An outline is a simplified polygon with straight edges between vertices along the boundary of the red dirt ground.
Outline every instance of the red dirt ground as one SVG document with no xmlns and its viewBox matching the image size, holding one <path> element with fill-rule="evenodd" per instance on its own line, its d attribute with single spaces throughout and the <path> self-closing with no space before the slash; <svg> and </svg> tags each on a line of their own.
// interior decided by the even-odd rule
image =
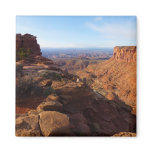
<svg viewBox="0 0 152 152">
<path fill-rule="evenodd" d="M 44 102 L 42 101 L 46 98 L 38 97 L 27 97 L 29 98 L 25 97 L 27 98 L 17 98 L 16 101 L 16 114 L 23 113 L 25 113 L 31 110 L 36 109 L 37 106 L 42 102 Z"/>
</svg>

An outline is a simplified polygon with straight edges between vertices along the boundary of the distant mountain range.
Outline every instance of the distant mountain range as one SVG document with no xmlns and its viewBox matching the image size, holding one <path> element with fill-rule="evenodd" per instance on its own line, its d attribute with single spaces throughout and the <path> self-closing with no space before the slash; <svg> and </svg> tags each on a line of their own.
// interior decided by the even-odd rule
<svg viewBox="0 0 152 152">
<path fill-rule="evenodd" d="M 111 48 L 86 48 L 88 49 L 80 48 L 59 48 L 61 49 L 57 48 L 55 49 L 49 48 L 43 48 L 41 49 L 42 53 L 43 56 L 51 59 L 64 58 L 76 58 L 97 59 L 106 59 L 110 58 L 113 54 L 113 49 Z"/>
</svg>

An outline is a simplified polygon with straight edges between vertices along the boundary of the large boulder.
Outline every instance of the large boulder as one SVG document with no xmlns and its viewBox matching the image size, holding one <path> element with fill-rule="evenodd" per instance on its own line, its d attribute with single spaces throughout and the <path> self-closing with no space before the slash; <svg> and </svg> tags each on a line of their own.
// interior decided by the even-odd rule
<svg viewBox="0 0 152 152">
<path fill-rule="evenodd" d="M 79 135 L 84 136 L 91 135 L 91 131 L 88 125 L 88 123 L 86 119 L 82 113 L 74 113 L 76 114 L 71 114 L 70 117 L 70 126 L 72 131 L 73 131 L 75 135 Z"/>
<path fill-rule="evenodd" d="M 39 114 L 40 117 L 39 122 L 42 133 L 44 136 L 48 136 L 59 135 L 59 136 L 64 135 L 68 135 L 70 134 L 69 123 L 69 117 L 66 115 L 65 114 L 54 111 L 44 111 Z"/>
<path fill-rule="evenodd" d="M 27 116 L 21 116 L 16 119 L 16 136 L 40 136 L 40 130 L 39 126 L 38 115 L 31 115 Z"/>
</svg>

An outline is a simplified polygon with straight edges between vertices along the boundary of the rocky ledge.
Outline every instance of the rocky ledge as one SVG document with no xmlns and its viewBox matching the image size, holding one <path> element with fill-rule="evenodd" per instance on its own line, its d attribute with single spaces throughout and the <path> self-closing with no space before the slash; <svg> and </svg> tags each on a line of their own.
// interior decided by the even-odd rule
<svg viewBox="0 0 152 152">
<path fill-rule="evenodd" d="M 131 62 L 136 62 L 136 46 L 116 46 L 115 48 L 114 46 L 114 51 L 113 56 L 116 61 L 120 61 Z"/>
<path fill-rule="evenodd" d="M 136 119 L 135 115 L 131 115 L 131 108 L 124 103 L 120 103 L 113 101 L 108 101 L 101 96 L 95 99 L 96 94 L 89 89 L 82 87 L 78 87 L 73 85 L 73 89 L 69 88 L 66 86 L 62 86 L 62 89 L 58 89 L 57 94 L 52 94 L 47 97 L 43 102 L 39 104 L 35 110 L 31 110 L 26 113 L 22 114 L 16 114 L 16 136 L 111 136 L 120 132 L 136 132 Z"/>
</svg>

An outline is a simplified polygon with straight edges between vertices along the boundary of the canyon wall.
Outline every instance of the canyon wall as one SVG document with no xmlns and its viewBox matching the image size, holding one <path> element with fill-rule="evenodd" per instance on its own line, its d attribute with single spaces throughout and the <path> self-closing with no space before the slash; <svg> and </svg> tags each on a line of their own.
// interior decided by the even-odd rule
<svg viewBox="0 0 152 152">
<path fill-rule="evenodd" d="M 132 62 L 136 62 L 136 46 L 118 46 L 114 47 L 114 49 L 113 56 L 115 60 L 119 61 Z"/>
<path fill-rule="evenodd" d="M 20 48 L 24 48 L 25 50 L 30 49 L 31 53 L 30 54 L 34 56 L 40 55 L 43 53 L 41 53 L 39 44 L 38 44 L 35 36 L 28 34 L 20 35 L 22 34 L 16 34 L 16 51 L 19 51 Z"/>
</svg>

